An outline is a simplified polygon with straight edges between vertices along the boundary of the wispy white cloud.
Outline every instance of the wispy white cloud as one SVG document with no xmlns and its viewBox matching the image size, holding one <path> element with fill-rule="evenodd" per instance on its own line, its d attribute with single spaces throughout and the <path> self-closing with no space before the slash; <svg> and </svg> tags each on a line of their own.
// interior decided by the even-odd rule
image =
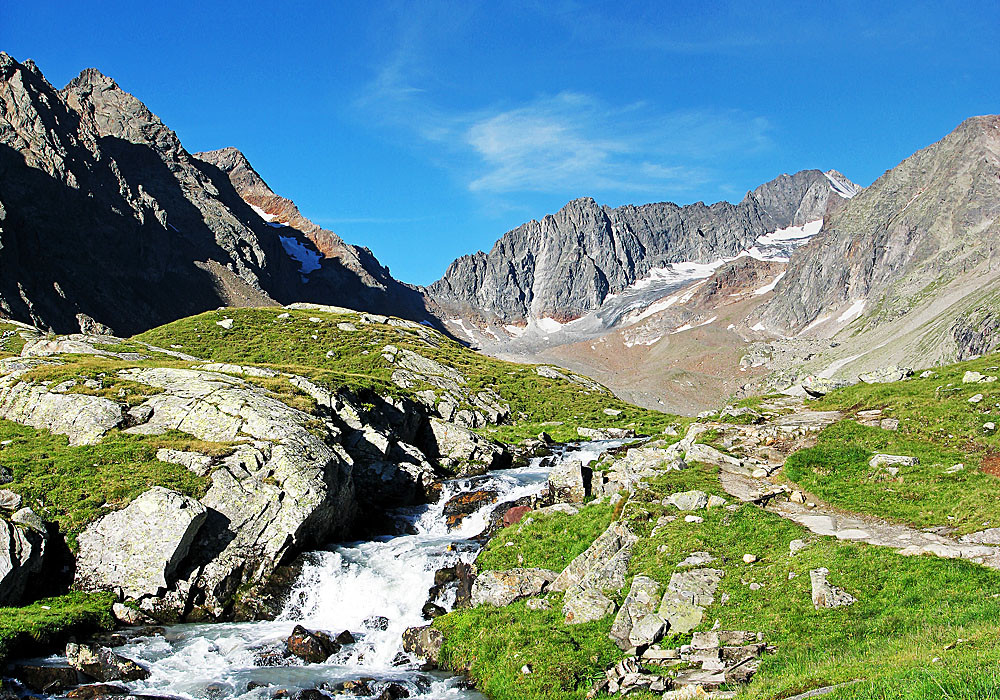
<svg viewBox="0 0 1000 700">
<path fill-rule="evenodd" d="M 689 191 L 719 179 L 718 163 L 729 156 L 755 153 L 770 146 L 768 122 L 764 118 L 734 110 L 671 110 L 643 101 L 615 105 L 593 95 L 570 91 L 540 95 L 520 103 L 487 104 L 469 108 L 455 107 L 455 99 L 442 99 L 448 90 L 425 64 L 426 57 L 417 40 L 401 40 L 355 104 L 368 120 L 402 130 L 408 140 L 427 146 L 432 159 L 456 173 L 470 191 L 489 195 L 519 192 L 562 193 L 578 196 L 613 192 L 655 194 Z"/>
</svg>

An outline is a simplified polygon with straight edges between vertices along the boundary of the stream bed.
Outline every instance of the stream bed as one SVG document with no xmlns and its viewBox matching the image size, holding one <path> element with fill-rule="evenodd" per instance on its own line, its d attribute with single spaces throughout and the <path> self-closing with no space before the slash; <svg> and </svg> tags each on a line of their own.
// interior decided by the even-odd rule
<svg viewBox="0 0 1000 700">
<path fill-rule="evenodd" d="M 217 700 L 244 699 L 265 700 L 276 696 L 289 697 L 299 690 L 332 688 L 341 682 L 367 678 L 376 697 L 387 683 L 403 685 L 415 699 L 484 698 L 458 678 L 441 673 L 421 671 L 419 662 L 402 654 L 401 636 L 408 627 L 427 624 L 421 613 L 438 569 L 474 559 L 481 545 L 473 538 L 484 529 L 495 504 L 487 505 L 465 518 L 457 529 L 447 529 L 443 505 L 457 493 L 487 489 L 499 492 L 497 504 L 542 492 L 552 464 L 562 460 L 577 460 L 587 464 L 625 441 L 599 441 L 560 448 L 553 457 L 532 459 L 527 467 L 493 472 L 483 476 L 444 482 L 441 498 L 433 504 L 396 510 L 391 515 L 404 521 L 409 534 L 359 542 L 335 544 L 324 550 L 310 552 L 280 616 L 274 621 L 238 623 L 185 624 L 168 627 L 163 635 L 136 638 L 115 651 L 146 666 L 151 672 L 149 679 L 128 684 L 134 694 Z M 296 624 L 336 635 L 347 629 L 357 639 L 322 664 L 308 664 L 281 657 L 286 639 Z M 448 611 L 455 601 L 441 598 L 435 602 Z"/>
</svg>

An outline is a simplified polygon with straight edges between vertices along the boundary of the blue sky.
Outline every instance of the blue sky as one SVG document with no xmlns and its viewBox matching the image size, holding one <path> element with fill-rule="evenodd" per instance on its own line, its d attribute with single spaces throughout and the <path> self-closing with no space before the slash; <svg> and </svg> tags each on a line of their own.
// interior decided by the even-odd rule
<svg viewBox="0 0 1000 700">
<path fill-rule="evenodd" d="M 31 57 L 58 88 L 86 67 L 97 67 L 145 102 L 193 152 L 232 145 L 241 149 L 276 192 L 294 199 L 306 215 L 352 242 L 370 247 L 397 278 L 414 283 L 431 283 L 459 255 L 490 247 L 503 232 L 585 195 L 607 204 L 739 200 L 747 190 L 785 171 L 836 168 L 864 186 L 916 150 L 942 137 L 967 116 L 1000 112 L 1000 2 L 774 2 L 732 3 L 539 0 L 519 2 L 199 2 L 5 2 L 0 9 L 0 47 L 21 61 Z"/>
</svg>

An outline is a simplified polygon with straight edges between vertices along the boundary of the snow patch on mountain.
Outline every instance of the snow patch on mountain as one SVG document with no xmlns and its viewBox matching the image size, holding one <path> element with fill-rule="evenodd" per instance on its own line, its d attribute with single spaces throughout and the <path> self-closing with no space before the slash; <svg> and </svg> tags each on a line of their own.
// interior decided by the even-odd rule
<svg viewBox="0 0 1000 700">
<path fill-rule="evenodd" d="M 307 275 L 316 270 L 320 269 L 321 263 L 322 255 L 316 251 L 309 248 L 296 238 L 288 236 L 278 236 L 283 249 L 292 259 L 299 263 L 299 272 L 302 278 L 303 282 L 308 282 Z"/>
</svg>

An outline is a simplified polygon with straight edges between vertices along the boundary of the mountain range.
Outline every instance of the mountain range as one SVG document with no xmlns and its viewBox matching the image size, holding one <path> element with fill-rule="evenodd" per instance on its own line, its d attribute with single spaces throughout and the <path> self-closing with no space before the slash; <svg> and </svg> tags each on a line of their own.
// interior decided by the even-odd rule
<svg viewBox="0 0 1000 700">
<path fill-rule="evenodd" d="M 61 90 L 52 86 L 31 60 L 21 63 L 0 52 L 0 315 L 56 332 L 101 331 L 127 335 L 219 306 L 258 306 L 310 302 L 394 315 L 435 325 L 478 350 L 510 359 L 552 362 L 594 377 L 634 403 L 693 413 L 735 393 L 788 388 L 809 376 L 850 377 L 886 364 L 933 364 L 983 354 L 1000 346 L 998 219 L 1000 212 L 1000 117 L 969 118 L 945 138 L 911 156 L 864 189 L 837 171 L 804 170 L 758 186 L 738 203 L 604 207 L 588 197 L 574 200 L 557 212 L 503 234 L 492 249 L 456 259 L 441 279 L 423 289 L 395 280 L 369 249 L 354 246 L 305 218 L 292 201 L 274 192 L 237 148 L 193 153 L 142 102 L 95 69 L 86 69 Z"/>
</svg>

